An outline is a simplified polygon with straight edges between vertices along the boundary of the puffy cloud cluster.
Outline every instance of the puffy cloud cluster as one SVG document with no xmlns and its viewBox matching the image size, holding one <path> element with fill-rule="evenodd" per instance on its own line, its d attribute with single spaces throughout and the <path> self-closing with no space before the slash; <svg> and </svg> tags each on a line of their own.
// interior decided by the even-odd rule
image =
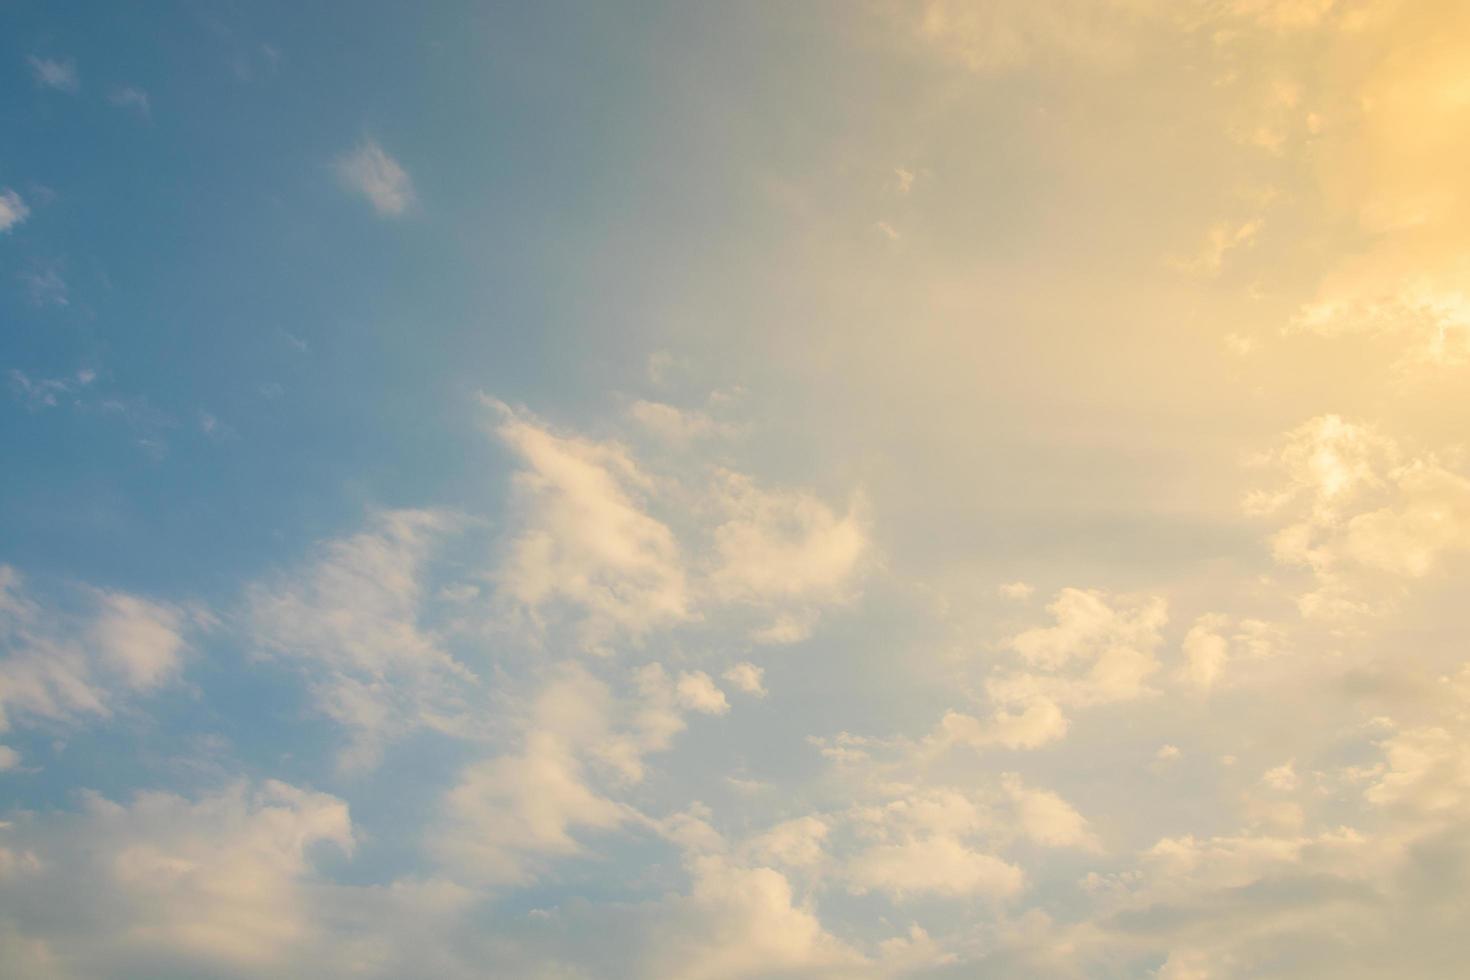
<svg viewBox="0 0 1470 980">
<path fill-rule="evenodd" d="M 1070 588 L 1062 590 L 1048 607 L 1056 625 L 1024 631 L 1010 638 L 1008 646 L 1020 657 L 1018 668 L 998 670 L 987 679 L 984 687 L 995 709 L 985 720 L 953 711 L 946 714 L 932 739 L 939 744 L 964 744 L 979 748 L 996 745 L 1012 748 L 1035 748 L 1062 738 L 1069 727 L 1064 708 L 1091 706 L 1138 699 L 1156 693 L 1146 682 L 1160 667 L 1156 654 L 1167 618 L 1166 602 L 1160 597 L 1110 597 L 1098 592 Z"/>
<path fill-rule="evenodd" d="M 150 972 L 223 968 L 238 972 L 267 971 L 313 940 L 319 928 L 309 891 L 316 847 L 326 844 L 349 853 L 356 842 L 346 803 L 335 797 L 272 781 L 253 786 L 239 782 L 194 799 L 163 792 L 143 792 L 124 804 L 91 794 L 79 814 L 51 817 L 29 814 L 5 831 L 25 848 L 21 873 L 0 875 L 9 924 L 43 932 L 51 938 L 24 951 L 38 975 L 146 975 Z"/>
<path fill-rule="evenodd" d="M 1327 414 L 1309 421 L 1286 433 L 1277 449 L 1258 460 L 1282 477 L 1277 489 L 1252 493 L 1246 500 L 1247 511 L 1257 515 L 1287 518 L 1269 539 L 1275 559 L 1285 564 L 1305 567 L 1313 573 L 1318 587 L 1298 600 L 1307 615 L 1336 616 L 1373 608 L 1365 589 L 1376 581 L 1419 578 L 1428 575 L 1452 555 L 1470 549 L 1470 480 L 1435 455 L 1406 457 L 1395 441 L 1372 427 Z"/>
</svg>

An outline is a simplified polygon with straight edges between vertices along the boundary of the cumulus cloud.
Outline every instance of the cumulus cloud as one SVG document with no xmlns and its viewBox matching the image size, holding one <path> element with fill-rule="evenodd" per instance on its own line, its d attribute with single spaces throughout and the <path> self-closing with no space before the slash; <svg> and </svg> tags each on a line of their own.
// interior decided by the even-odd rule
<svg viewBox="0 0 1470 980">
<path fill-rule="evenodd" d="M 1100 842 L 1090 829 L 1087 820 L 1066 801 L 1054 792 L 1025 785 L 1018 774 L 1009 773 L 1002 776 L 1002 788 L 1014 806 L 1016 819 L 1024 836 L 1040 845 L 1051 847 L 1070 847 L 1090 851 L 1102 850 Z"/>
<path fill-rule="evenodd" d="M 337 177 L 345 187 L 365 197 L 381 217 L 399 217 L 406 213 L 415 201 L 415 189 L 409 173 L 374 140 L 366 139 L 335 162 Z"/>
<path fill-rule="evenodd" d="M 1021 601 L 1028 599 L 1033 595 L 1035 590 L 1033 586 L 1023 581 L 1015 581 L 1004 583 L 998 587 L 997 591 L 1003 597 L 1010 599 Z"/>
<path fill-rule="evenodd" d="M 1299 597 L 1304 614 L 1334 618 L 1383 606 L 1368 595 L 1372 572 L 1398 579 L 1424 578 L 1452 556 L 1470 549 L 1470 480 L 1434 454 L 1406 457 L 1394 440 L 1370 426 L 1327 415 L 1310 420 L 1285 434 L 1278 447 L 1257 461 L 1276 472 L 1281 481 L 1275 490 L 1254 492 L 1245 500 L 1248 513 L 1286 520 L 1269 538 L 1276 561 L 1311 570 L 1318 588 Z"/>
<path fill-rule="evenodd" d="M 693 886 L 689 895 L 672 904 L 667 917 L 652 937 L 644 964 L 647 976 L 665 976 L 682 980 L 733 980 L 740 977 L 782 975 L 838 976 L 862 965 L 862 957 L 826 931 L 813 911 L 797 899 L 787 878 L 771 868 L 741 866 L 719 856 L 707 855 L 691 860 Z"/>
<path fill-rule="evenodd" d="M 995 709 L 986 720 L 956 711 L 948 712 L 928 741 L 932 746 L 965 745 L 980 748 L 997 745 L 1013 748 L 1035 748 L 1062 738 L 1070 725 L 1063 709 L 1135 700 L 1155 693 L 1146 682 L 1161 667 L 1154 653 L 1162 641 L 1160 630 L 1167 621 L 1166 603 L 1159 597 L 1109 597 L 1099 592 L 1069 588 L 1062 590 L 1048 607 L 1056 625 L 1027 630 L 1011 637 L 1007 644 L 1019 657 L 1018 667 L 996 670 L 985 682 L 985 690 Z"/>
<path fill-rule="evenodd" d="M 859 854 L 847 869 L 848 879 L 857 890 L 882 890 L 902 899 L 927 894 L 946 896 L 980 896 L 994 898 L 1007 898 L 1019 892 L 1025 881 L 1021 869 L 996 857 L 970 849 L 955 837 L 935 836 L 925 838 L 875 846 Z"/>
<path fill-rule="evenodd" d="M 763 682 L 764 670 L 751 662 L 740 662 L 730 668 L 723 674 L 723 678 L 728 681 L 739 691 L 759 697 L 765 697 L 767 692 Z"/>
<path fill-rule="evenodd" d="M 30 213 L 29 207 L 18 193 L 9 187 L 0 188 L 0 233 L 8 232 L 26 220 Z"/>
<path fill-rule="evenodd" d="M 1223 614 L 1211 613 L 1198 617 L 1183 638 L 1180 648 L 1184 661 L 1177 673 L 1177 678 L 1200 692 L 1207 692 L 1226 679 L 1226 672 L 1233 662 L 1261 661 L 1281 651 L 1286 642 L 1279 627 L 1258 619 L 1235 620 Z"/>
<path fill-rule="evenodd" d="M 728 713 L 729 705 L 724 694 L 707 674 L 701 671 L 681 673 L 676 684 L 676 693 L 680 704 L 687 709 L 706 714 L 719 715 Z"/>
<path fill-rule="evenodd" d="M 57 961 L 80 974 L 143 974 L 169 961 L 194 971 L 266 972 L 314 935 L 318 927 L 308 892 L 316 847 L 326 843 L 349 853 L 356 843 L 347 805 L 338 798 L 272 780 L 255 785 L 239 782 L 194 799 L 164 792 L 141 792 L 124 804 L 89 794 L 79 815 L 27 815 L 11 831 L 34 855 L 35 870 L 23 880 L 0 880 L 6 907 L 68 939 L 54 948 Z"/>
</svg>

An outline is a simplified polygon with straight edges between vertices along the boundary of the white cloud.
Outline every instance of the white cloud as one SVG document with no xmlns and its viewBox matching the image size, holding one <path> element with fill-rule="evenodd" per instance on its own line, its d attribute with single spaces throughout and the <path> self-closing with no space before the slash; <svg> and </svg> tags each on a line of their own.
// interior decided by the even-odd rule
<svg viewBox="0 0 1470 980">
<path fill-rule="evenodd" d="M 39 867 L 25 881 L 0 884 L 8 908 L 49 924 L 67 941 L 56 943 L 58 958 L 81 974 L 147 973 L 147 963 L 171 958 L 190 972 L 266 972 L 317 933 L 314 905 L 304 890 L 312 875 L 312 851 L 321 843 L 351 852 L 355 842 L 347 805 L 338 798 L 269 780 L 254 788 L 240 782 L 194 800 L 163 792 L 141 792 L 125 805 L 90 794 L 80 815 L 27 816 L 14 830 L 38 856 Z"/>
<path fill-rule="evenodd" d="M 473 724 L 464 700 L 477 686 L 477 677 L 448 653 L 433 630 L 425 624 L 425 569 L 438 539 L 457 523 L 451 515 L 438 511 L 402 510 L 375 513 L 363 532 L 317 546 L 313 558 L 300 569 L 248 588 L 245 599 L 247 622 L 258 648 L 299 668 L 306 677 L 320 711 L 347 729 L 351 740 L 342 762 L 350 766 L 373 763 L 383 744 L 417 727 L 462 734 Z"/>
<path fill-rule="evenodd" d="M 1033 586 L 1023 581 L 1016 581 L 1008 583 L 1004 583 L 998 587 L 998 593 L 1003 597 L 1010 599 L 1021 601 L 1028 599 L 1033 595 L 1035 590 Z"/>
<path fill-rule="evenodd" d="M 14 749 L 8 746 L 0 745 L 0 772 L 4 772 L 14 770 L 20 767 L 22 760 L 22 756 Z"/>
<path fill-rule="evenodd" d="M 18 276 L 25 286 L 32 305 L 39 307 L 53 306 L 58 307 L 66 307 L 70 305 L 69 286 L 56 266 L 46 266 L 23 270 Z"/>
<path fill-rule="evenodd" d="M 30 209 L 18 193 L 9 187 L 0 188 L 0 232 L 8 232 L 26 220 L 30 213 Z"/>
<path fill-rule="evenodd" d="M 806 640 L 811 636 L 821 616 L 815 609 L 804 609 L 796 612 L 782 612 L 769 624 L 751 631 L 750 638 L 753 642 L 764 645 L 789 645 Z"/>
<path fill-rule="evenodd" d="M 683 409 L 663 403 L 637 399 L 629 408 L 629 415 L 644 428 L 660 439 L 674 446 L 686 446 L 699 440 L 715 437 L 727 437 L 735 433 L 734 427 L 719 422 L 702 412 Z"/>
<path fill-rule="evenodd" d="M 870 548 L 860 501 L 854 501 L 842 515 L 812 495 L 801 491 L 766 491 L 743 475 L 723 470 L 717 490 L 728 519 L 714 530 L 716 564 L 709 578 L 716 594 L 727 601 L 767 602 L 781 600 L 842 601 Z"/>
<path fill-rule="evenodd" d="M 724 694 L 714 683 L 707 673 L 700 671 L 681 673 L 676 684 L 676 694 L 679 702 L 684 708 L 706 714 L 721 715 L 729 713 L 729 705 Z"/>
<path fill-rule="evenodd" d="M 1023 888 L 1025 877 L 1021 869 L 994 856 L 971 849 L 955 837 L 939 835 L 872 847 L 857 855 L 845 869 L 849 882 L 858 891 L 875 890 L 887 893 L 900 900 L 929 894 L 944 896 L 980 896 L 998 899 L 1011 898 Z"/>
<path fill-rule="evenodd" d="M 655 480 L 643 472 L 622 446 L 554 434 L 530 418 L 496 401 L 485 399 L 496 415 L 495 432 L 526 464 L 514 479 L 519 525 L 495 576 L 502 591 L 540 622 L 552 606 L 568 605 L 580 612 L 579 638 L 587 648 L 605 651 L 608 643 L 623 633 L 638 638 L 654 628 L 670 626 L 690 617 L 690 597 L 679 544 L 670 528 L 645 511 L 642 500 L 656 490 Z"/>
<path fill-rule="evenodd" d="M 76 722 L 88 717 L 107 717 L 122 696 L 153 689 L 179 671 L 186 646 L 184 635 L 187 620 L 182 610 L 118 592 L 92 592 L 86 614 L 72 614 L 33 598 L 25 591 L 20 575 L 12 568 L 0 564 L 0 732 L 9 728 L 18 719 L 42 719 L 55 722 Z"/>
<path fill-rule="evenodd" d="M 62 396 L 73 394 L 90 385 L 95 378 L 95 373 L 85 369 L 68 378 L 31 378 L 18 369 L 12 369 L 9 373 L 10 388 L 17 399 L 32 411 L 56 407 Z"/>
<path fill-rule="evenodd" d="M 134 110 L 144 117 L 151 117 L 151 104 L 148 94 L 142 89 L 135 86 L 115 86 L 109 92 L 107 98 L 110 104 L 118 108 Z"/>
<path fill-rule="evenodd" d="M 1405 459 L 1396 442 L 1371 427 L 1326 414 L 1285 433 L 1278 448 L 1257 461 L 1273 468 L 1283 481 L 1276 491 L 1256 491 L 1246 498 L 1247 512 L 1263 516 L 1284 516 L 1287 522 L 1270 536 L 1273 555 L 1279 563 L 1309 568 L 1318 587 L 1297 600 L 1304 614 L 1331 618 L 1385 606 L 1383 589 L 1375 588 L 1372 573 L 1406 580 L 1427 576 L 1452 555 L 1470 551 L 1470 479 L 1451 469 L 1434 454 Z"/>
<path fill-rule="evenodd" d="M 767 693 L 763 683 L 764 670 L 751 662 L 740 662 L 728 669 L 722 676 L 738 690 L 759 697 L 765 697 Z"/>
<path fill-rule="evenodd" d="M 415 198 L 413 182 L 407 171 L 374 140 L 366 139 L 354 149 L 337 160 L 335 165 L 338 178 L 346 187 L 363 195 L 380 215 L 387 217 L 399 217 L 409 209 Z"/>
<path fill-rule="evenodd" d="M 934 737 L 942 744 L 968 744 L 976 747 L 999 744 L 1014 748 L 1033 748 L 1062 737 L 1069 726 L 1062 707 L 1083 707 L 1137 699 L 1155 693 L 1146 682 L 1160 668 L 1154 652 L 1161 642 L 1160 630 L 1167 620 L 1166 604 L 1161 597 L 1115 597 L 1110 599 L 1100 592 L 1064 588 L 1047 608 L 1057 622 L 1054 626 L 1031 629 L 1011 637 L 1009 644 L 1023 663 L 1019 669 L 998 670 L 986 680 L 985 689 L 996 710 L 986 723 L 951 711 Z"/>
<path fill-rule="evenodd" d="M 27 58 L 37 85 L 75 95 L 80 89 L 80 80 L 74 60 L 70 59 L 60 60 L 40 57 L 32 55 Z"/>
<path fill-rule="evenodd" d="M 814 912 L 797 899 L 786 876 L 768 867 L 743 867 L 717 855 L 696 857 L 689 863 L 694 885 L 689 895 L 671 904 L 666 918 L 651 935 L 645 961 L 638 975 L 667 977 L 671 980 L 734 980 L 741 977 L 798 975 L 822 977 L 849 975 L 863 965 L 862 957 L 826 932 Z"/>
<path fill-rule="evenodd" d="M 1068 719 L 1059 707 L 1047 697 L 1037 696 L 1020 705 L 1019 710 L 1003 707 L 997 708 L 986 721 L 957 711 L 949 711 L 942 718 L 937 732 L 932 737 L 939 745 L 965 745 L 975 748 L 984 748 L 997 745 L 1013 749 L 1033 749 L 1064 738 L 1069 726 Z"/>
<path fill-rule="evenodd" d="M 1002 776 L 1002 787 L 1014 806 L 1018 824 L 1023 835 L 1038 844 L 1050 847 L 1078 848 L 1087 851 L 1101 851 L 1101 844 L 1089 827 L 1088 821 L 1060 796 L 1050 791 L 1026 786 L 1017 774 L 1007 773 Z"/>
<path fill-rule="evenodd" d="M 1136 14 L 1149 9 L 1149 5 L 1131 0 L 953 0 L 925 0 L 923 4 L 899 7 L 906 21 L 916 18 L 915 33 L 945 57 L 976 73 L 993 74 L 1021 69 L 1036 60 L 1057 56 L 1095 66 L 1109 66 L 1125 60 L 1131 52 L 1129 30 Z"/>
<path fill-rule="evenodd" d="M 745 848 L 751 857 L 759 862 L 794 868 L 813 867 L 825 858 L 823 845 L 830 831 L 829 821 L 814 815 L 808 815 L 781 822 L 753 838 Z"/>
<path fill-rule="evenodd" d="M 1226 257 L 1230 252 L 1247 247 L 1253 243 L 1262 226 L 1261 219 L 1252 219 L 1239 223 L 1222 222 L 1212 225 L 1206 235 L 1204 242 L 1195 254 L 1185 257 L 1175 257 L 1169 261 L 1172 266 L 1181 271 L 1209 276 L 1218 275 L 1221 271 Z"/>
<path fill-rule="evenodd" d="M 666 749 L 685 725 L 681 709 L 715 714 L 729 711 L 723 696 L 704 674 L 683 674 L 676 684 L 659 664 L 648 664 L 632 672 L 632 692 L 622 697 L 582 668 L 565 664 L 537 696 L 520 731 L 520 749 L 469 765 L 443 800 L 441 816 L 431 834 L 430 847 L 451 874 L 494 885 L 523 884 L 533 880 L 552 862 L 584 853 L 582 836 L 650 822 L 633 808 L 612 798 L 613 792 L 644 780 L 646 755 Z"/>
<path fill-rule="evenodd" d="M 163 606 L 121 593 L 104 593 L 99 596 L 99 612 L 90 629 L 92 641 L 106 662 L 125 677 L 131 687 L 141 690 L 155 687 L 179 669 L 185 645 L 181 632 L 184 618 L 179 609 Z"/>
</svg>

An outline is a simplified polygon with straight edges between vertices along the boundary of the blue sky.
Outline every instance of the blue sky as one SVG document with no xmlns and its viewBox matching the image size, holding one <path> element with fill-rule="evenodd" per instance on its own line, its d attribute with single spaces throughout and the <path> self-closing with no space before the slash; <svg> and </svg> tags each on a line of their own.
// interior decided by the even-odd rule
<svg viewBox="0 0 1470 980">
<path fill-rule="evenodd" d="M 1469 363 L 1466 15 L 1431 0 L 836 0 L 810 3 L 5 4 L 0 24 L 0 974 L 28 977 L 1086 977 L 1155 978 L 1460 976 L 1470 867 L 1470 684 L 1461 601 L 1470 542 Z"/>
</svg>

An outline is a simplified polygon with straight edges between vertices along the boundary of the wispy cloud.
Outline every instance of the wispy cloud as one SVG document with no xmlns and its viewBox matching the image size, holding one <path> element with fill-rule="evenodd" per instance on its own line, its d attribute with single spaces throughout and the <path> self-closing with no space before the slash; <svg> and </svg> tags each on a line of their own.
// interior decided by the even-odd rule
<svg viewBox="0 0 1470 980">
<path fill-rule="evenodd" d="M 85 368 L 66 378 L 32 378 L 18 369 L 12 369 L 9 373 L 9 385 L 14 396 L 31 411 L 57 406 L 60 397 L 90 386 L 95 379 L 95 372 Z"/>
<path fill-rule="evenodd" d="M 350 152 L 338 159 L 335 166 L 338 177 L 344 186 L 364 196 L 379 214 L 385 217 L 398 217 L 404 214 L 415 201 L 415 191 L 411 177 L 399 162 L 387 154 L 375 140 L 367 139 Z"/>
<path fill-rule="evenodd" d="M 81 82 L 74 60 L 70 59 L 63 60 L 46 58 L 32 55 L 27 59 L 37 85 L 71 94 L 75 94 L 80 91 Z"/>
<path fill-rule="evenodd" d="M 110 104 L 119 108 L 135 111 L 145 117 L 151 117 L 151 103 L 147 92 L 140 88 L 131 85 L 127 86 L 115 86 L 108 93 L 107 99 Z"/>
<path fill-rule="evenodd" d="M 31 303 L 35 306 L 42 307 L 50 306 L 65 307 L 70 305 L 68 285 L 58 269 L 54 265 L 25 270 L 20 273 L 20 279 L 25 286 Z"/>
</svg>

